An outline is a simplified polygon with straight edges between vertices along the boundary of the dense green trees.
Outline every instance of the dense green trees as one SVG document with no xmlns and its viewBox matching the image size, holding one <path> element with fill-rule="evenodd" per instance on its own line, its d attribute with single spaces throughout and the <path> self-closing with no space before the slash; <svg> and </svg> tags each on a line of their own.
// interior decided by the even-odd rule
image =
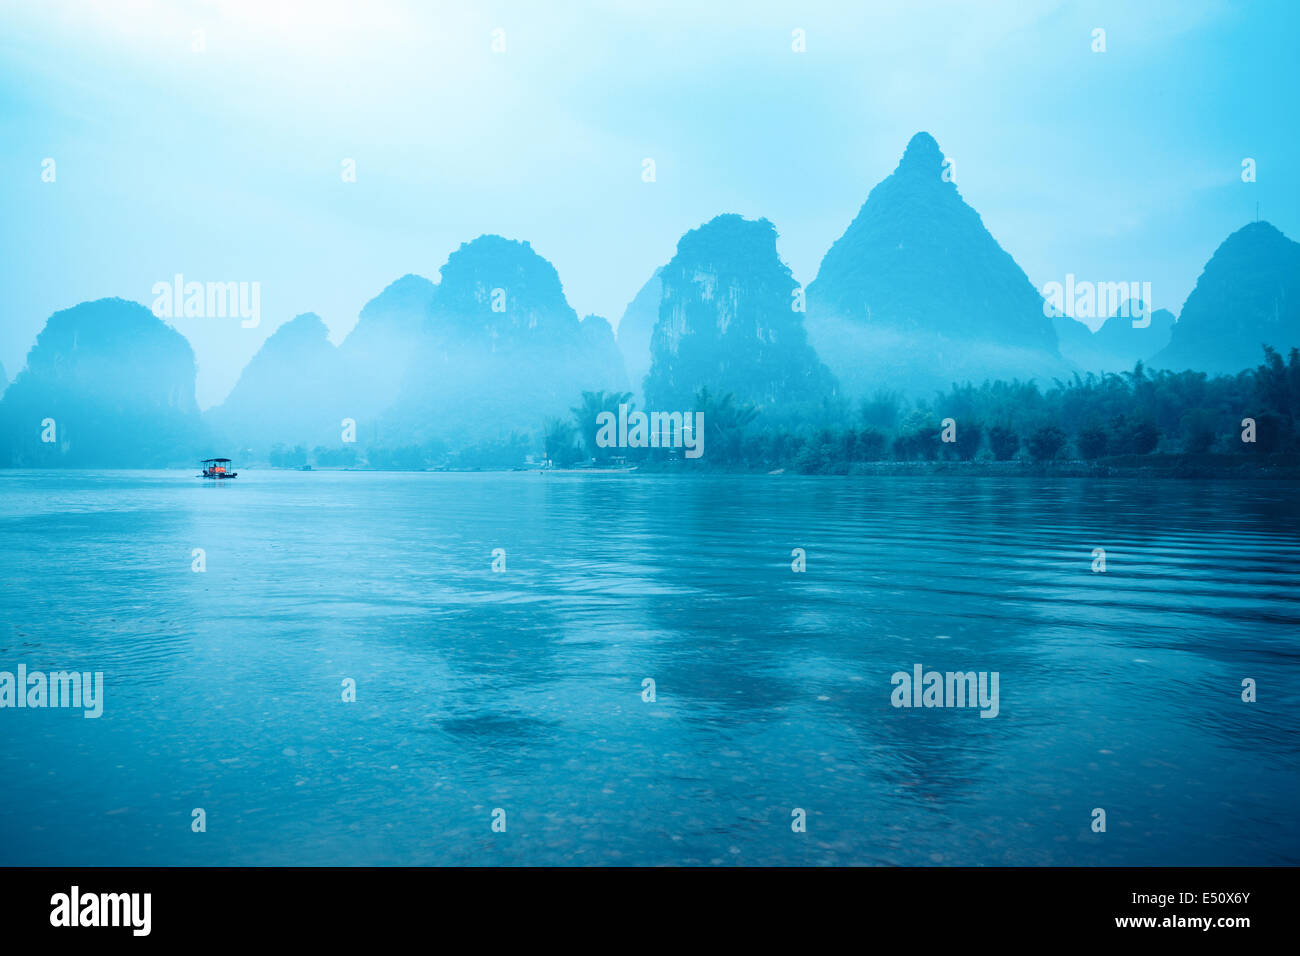
<svg viewBox="0 0 1300 956">
<path fill-rule="evenodd" d="M 1116 456 L 1240 454 L 1252 455 L 1300 451 L 1300 351 L 1292 349 L 1287 359 L 1267 348 L 1261 366 L 1232 376 L 1209 377 L 1202 372 L 1148 372 L 1139 362 L 1130 373 L 1078 376 L 1045 389 L 1020 381 L 957 385 L 929 400 L 908 401 L 896 393 L 882 391 L 861 402 L 855 413 L 844 406 L 827 406 L 820 421 L 796 427 L 765 424 L 763 414 L 749 407 L 741 417 L 727 415 L 731 396 L 716 399 L 701 392 L 696 406 L 705 409 L 710 441 L 702 466 L 757 470 L 786 468 L 809 473 L 847 473 L 855 463 L 880 461 L 997 460 L 1097 460 Z M 955 419 L 955 441 L 942 442 L 942 420 Z M 1255 442 L 1242 441 L 1245 418 L 1255 422 Z"/>
<path fill-rule="evenodd" d="M 1029 436 L 1026 444 L 1031 457 L 1036 461 L 1050 461 L 1055 459 L 1066 443 L 1067 437 L 1064 431 L 1055 425 L 1043 425 L 1038 428 Z"/>
<path fill-rule="evenodd" d="M 1004 461 L 1009 460 L 1015 456 L 1019 449 L 1021 441 L 1020 436 L 1011 429 L 1004 426 L 995 426 L 990 430 L 989 439 L 989 446 L 993 458 L 998 461 Z"/>
<path fill-rule="evenodd" d="M 308 455 L 306 447 L 302 445 L 298 445 L 291 449 L 286 448 L 283 444 L 277 442 L 272 446 L 268 458 L 270 466 L 277 468 L 296 468 L 308 463 Z"/>
<path fill-rule="evenodd" d="M 321 467 L 336 467 L 351 468 L 356 466 L 359 457 L 354 445 L 349 444 L 338 448 L 330 448 L 323 446 L 318 446 L 313 449 L 312 456 L 314 463 Z"/>
</svg>

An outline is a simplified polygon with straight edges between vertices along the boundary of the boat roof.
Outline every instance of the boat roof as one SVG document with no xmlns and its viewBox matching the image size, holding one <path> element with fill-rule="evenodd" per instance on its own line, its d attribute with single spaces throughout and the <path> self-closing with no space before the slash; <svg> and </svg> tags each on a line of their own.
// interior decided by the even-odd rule
<svg viewBox="0 0 1300 956">
<path fill-rule="evenodd" d="M 229 462 L 232 460 L 228 458 L 211 458 L 207 459 L 202 460 L 203 463 L 214 462 Z"/>
</svg>

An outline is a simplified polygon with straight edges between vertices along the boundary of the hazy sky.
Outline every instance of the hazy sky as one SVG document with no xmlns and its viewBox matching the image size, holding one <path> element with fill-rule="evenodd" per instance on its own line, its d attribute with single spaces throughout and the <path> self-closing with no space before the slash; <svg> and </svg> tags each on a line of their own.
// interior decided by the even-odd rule
<svg viewBox="0 0 1300 956">
<path fill-rule="evenodd" d="M 672 256 L 679 236 L 723 211 L 770 218 L 779 230 L 781 254 L 805 284 L 875 184 L 892 171 L 912 133 L 928 129 L 955 163 L 958 189 L 1037 286 L 1065 278 L 1152 282 L 1154 306 L 1178 311 L 1213 249 L 1256 213 L 1300 239 L 1297 36 L 1300 2 L 1269 2 L 965 3 L 790 2 L 422 3 L 247 0 L 240 2 L 0 2 L 0 212 L 4 216 L 0 358 L 12 379 L 49 314 L 88 299 L 116 295 L 150 305 L 152 284 L 182 272 L 188 280 L 261 282 L 262 323 L 252 330 L 231 319 L 174 319 L 196 349 L 200 406 L 220 402 L 266 334 L 298 312 L 317 311 L 340 342 L 366 301 L 407 271 L 433 278 L 456 246 L 488 231 L 525 240 L 556 265 L 572 307 L 616 320 L 648 275 Z M 1257 160 L 1258 182 L 1241 182 L 1245 157 Z M 342 160 L 355 159 L 357 182 L 342 182 Z M 1106 53 L 1093 53 L 1092 30 L 1105 29 Z M 806 31 L 806 53 L 791 50 L 794 29 Z M 656 182 L 642 181 L 644 158 L 656 160 Z M 56 181 L 41 181 L 45 158 L 55 159 Z M 492 50 L 496 29 L 504 30 L 505 53 Z"/>
</svg>

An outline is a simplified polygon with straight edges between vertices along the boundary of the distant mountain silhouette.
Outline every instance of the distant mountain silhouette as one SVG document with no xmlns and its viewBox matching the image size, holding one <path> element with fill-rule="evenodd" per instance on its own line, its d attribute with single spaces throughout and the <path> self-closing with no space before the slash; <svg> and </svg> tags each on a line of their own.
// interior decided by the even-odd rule
<svg viewBox="0 0 1300 956">
<path fill-rule="evenodd" d="M 1176 322 L 1174 314 L 1168 310 L 1160 309 L 1150 312 L 1150 324 L 1140 328 L 1133 325 L 1135 321 L 1142 322 L 1148 307 L 1140 301 L 1136 304 L 1125 303 L 1097 329 L 1094 339 L 1102 350 L 1125 362 L 1130 369 L 1135 362 L 1148 359 L 1168 343 Z"/>
<path fill-rule="evenodd" d="M 659 267 L 641 288 L 626 308 L 617 329 L 617 342 L 623 356 L 629 380 L 629 386 L 634 393 L 639 404 L 644 404 L 644 379 L 650 368 L 650 343 L 654 327 L 657 323 L 662 292 L 661 269 Z"/>
<path fill-rule="evenodd" d="M 766 218 L 754 221 L 732 214 L 719 216 L 685 235 L 678 243 L 676 255 L 661 272 L 662 294 L 651 342 L 651 367 L 644 384 L 647 410 L 692 410 L 696 393 L 703 387 L 720 396 L 731 392 L 738 403 L 749 402 L 764 407 L 766 416 L 782 407 L 821 400 L 835 393 L 835 380 L 808 344 L 801 313 L 792 308 L 797 284 L 776 251 L 776 230 Z"/>
<path fill-rule="evenodd" d="M 609 328 L 604 319 L 591 318 L 587 329 L 567 302 L 555 267 L 525 243 L 488 234 L 460 247 L 445 263 L 422 330 L 420 352 L 412 359 L 390 418 L 402 440 L 424 439 L 471 440 L 507 437 L 512 431 L 536 431 L 546 416 L 568 416 L 584 390 L 611 390 L 626 386 L 626 374 Z"/>
<path fill-rule="evenodd" d="M 613 329 L 607 319 L 601 316 L 592 314 L 583 318 L 580 328 L 582 332 L 586 349 L 597 369 L 609 369 L 611 388 L 621 392 L 627 391 L 629 387 L 623 356 L 617 344 Z"/>
<path fill-rule="evenodd" d="M 626 377 L 611 327 L 603 317 L 591 316 L 580 322 L 566 301 L 555 268 L 524 243 L 486 235 L 451 254 L 439 286 L 420 276 L 406 274 L 365 305 L 354 328 L 338 349 L 330 344 L 325 324 L 314 314 L 302 314 L 276 331 L 252 360 L 227 400 L 207 416 L 214 431 L 261 453 L 273 444 L 339 447 L 344 418 L 354 421 L 359 446 L 411 444 L 434 438 L 464 443 L 502 438 L 516 431 L 535 432 L 547 416 L 567 416 L 585 389 L 626 389 Z"/>
<path fill-rule="evenodd" d="M 895 171 L 873 189 L 855 219 L 827 253 L 807 293 L 809 336 L 851 396 L 883 385 L 920 392 L 964 379 L 1050 377 L 1066 372 L 1051 322 L 1043 313 L 1043 299 L 1013 258 L 1000 246 L 951 181 L 945 181 L 944 155 L 928 132 L 914 135 Z"/>
<path fill-rule="evenodd" d="M 1300 344 L 1300 246 L 1267 222 L 1253 222 L 1231 234 L 1212 255 L 1182 309 L 1168 346 L 1151 359 L 1151 367 L 1175 370 L 1192 369 L 1214 373 L 1233 373 L 1262 362 L 1264 344 L 1284 352 Z"/>
<path fill-rule="evenodd" d="M 540 432 L 546 418 L 570 419 L 584 391 L 633 392 L 641 409 L 690 410 L 700 389 L 762 407 L 765 421 L 804 421 L 829 398 L 856 398 L 883 388 L 922 394 L 962 381 L 1068 378 L 1072 371 L 1128 371 L 1139 359 L 1154 368 L 1233 374 L 1260 364 L 1263 344 L 1284 351 L 1300 344 L 1300 246 L 1266 222 L 1251 223 L 1229 236 L 1209 259 L 1176 324 L 1168 310 L 1154 311 L 1149 327 L 1136 330 L 1122 308 L 1094 333 L 1073 318 L 1045 316 L 1043 298 L 945 177 L 944 159 L 934 138 L 918 132 L 894 172 L 875 187 L 843 235 L 830 246 L 805 297 L 777 252 L 775 227 L 767 220 L 721 215 L 682 236 L 671 262 L 654 273 L 628 305 L 615 335 L 603 316 L 577 318 L 553 265 L 523 242 L 485 234 L 451 253 L 436 284 L 418 275 L 403 275 L 366 304 L 342 346 L 333 347 L 321 318 L 306 312 L 276 330 L 248 364 L 227 399 L 201 419 L 194 402 L 195 356 L 184 337 L 141 305 L 115 298 L 89 302 L 52 314 L 13 383 L 0 367 L 0 463 L 27 466 L 175 465 L 210 452 L 260 460 L 273 444 L 339 447 L 344 418 L 355 420 L 358 450 L 440 442 L 452 450 Z"/>
<path fill-rule="evenodd" d="M 1141 302 L 1134 304 L 1125 302 L 1093 333 L 1085 324 L 1068 316 L 1059 315 L 1051 319 L 1058 335 L 1061 355 L 1085 372 L 1117 372 L 1131 370 L 1138 361 L 1146 362 L 1169 342 L 1176 316 L 1164 308 L 1151 312 L 1149 326 L 1134 329 L 1133 322 L 1147 307 Z"/>
<path fill-rule="evenodd" d="M 226 401 L 207 412 L 206 418 L 215 434 L 240 453 L 245 449 L 263 451 L 278 441 L 290 447 L 301 443 L 310 448 L 318 444 L 338 444 L 340 437 L 340 422 L 347 404 L 339 389 L 350 379 L 338 350 L 328 341 L 328 329 L 316 313 L 304 313 L 278 327 L 248 363 Z"/>
<path fill-rule="evenodd" d="M 8 379 L 6 375 L 3 363 L 0 363 L 0 396 L 2 396 L 4 391 L 7 387 L 8 383 Z"/>
<path fill-rule="evenodd" d="M 408 274 L 393 282 L 363 307 L 355 326 L 339 347 L 339 354 L 346 369 L 346 380 L 339 383 L 340 392 L 346 399 L 347 416 L 353 418 L 363 430 L 397 399 L 402 382 L 421 346 L 426 323 L 438 286 L 424 277 Z"/>
<path fill-rule="evenodd" d="M 1057 314 L 1052 317 L 1051 322 L 1057 335 L 1059 351 L 1063 357 L 1087 371 L 1096 360 L 1095 349 L 1092 330 L 1083 322 L 1066 315 Z"/>
<path fill-rule="evenodd" d="M 195 360 L 186 338 L 138 303 L 111 298 L 87 302 L 52 314 L 28 355 L 26 364 L 0 401 L 0 432 L 6 445 L 2 454 L 11 464 L 22 467 L 153 467 L 190 463 L 200 449 L 200 421 L 195 399 Z"/>
</svg>

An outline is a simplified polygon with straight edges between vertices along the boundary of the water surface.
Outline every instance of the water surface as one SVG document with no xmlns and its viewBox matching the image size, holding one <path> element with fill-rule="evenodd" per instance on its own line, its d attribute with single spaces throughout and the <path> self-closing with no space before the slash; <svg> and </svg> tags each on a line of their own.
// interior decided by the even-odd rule
<svg viewBox="0 0 1300 956">
<path fill-rule="evenodd" d="M 70 710 L 0 709 L 0 862 L 11 864 L 1299 864 L 1300 524 L 1295 483 L 1037 479 L 470 475 L 244 471 L 234 483 L 201 482 L 182 472 L 0 472 L 1 668 L 102 670 L 106 710 L 97 721 Z M 927 669 L 998 671 L 1000 715 L 982 720 L 975 709 L 894 709 L 890 675 L 919 663 Z M 193 808 L 205 808 L 208 832 L 190 832 Z M 807 572 L 791 572 L 791 549 L 806 549 Z M 1241 701 L 1242 679 L 1258 681 L 1258 702 Z M 807 811 L 807 833 L 791 832 L 792 809 Z M 493 809 L 506 810 L 507 832 L 491 832 Z M 1096 807 L 1107 811 L 1107 832 L 1089 829 Z M 357 702 L 342 701 L 343 679 L 356 680 Z M 1096 547 L 1107 553 L 1106 573 L 1091 572 Z M 206 572 L 192 572 L 194 548 L 206 550 Z M 506 572 L 491 571 L 495 548 L 506 550 Z M 656 701 L 642 701 L 642 679 L 655 680 Z"/>
</svg>

